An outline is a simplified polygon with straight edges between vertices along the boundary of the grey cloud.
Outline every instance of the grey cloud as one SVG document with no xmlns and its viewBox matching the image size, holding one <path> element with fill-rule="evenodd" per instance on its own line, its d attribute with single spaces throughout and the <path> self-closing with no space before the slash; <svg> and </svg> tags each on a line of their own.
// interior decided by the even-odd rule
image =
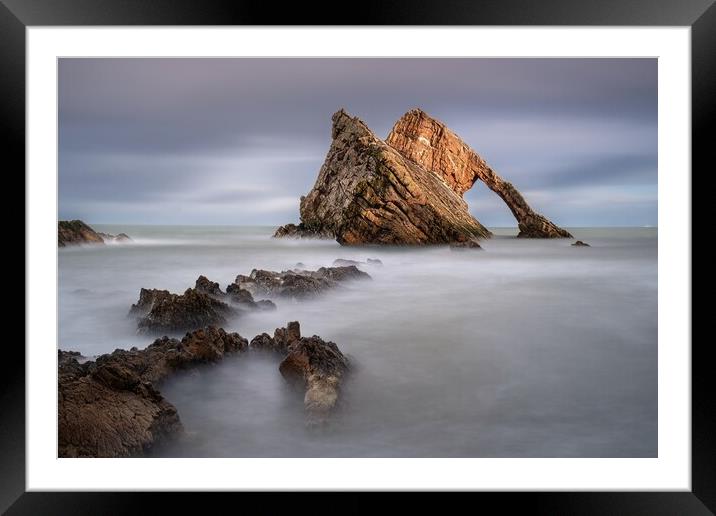
<svg viewBox="0 0 716 516">
<path fill-rule="evenodd" d="M 556 192 L 582 186 L 656 185 L 657 64 L 655 59 L 61 59 L 59 66 L 59 148 L 60 216 L 119 222 L 127 221 L 175 223 L 225 223 L 239 219 L 269 224 L 297 219 L 297 209 L 288 205 L 310 189 L 330 143 L 330 115 L 341 106 L 364 119 L 377 134 L 385 136 L 397 117 L 417 105 L 445 122 L 487 159 L 504 176 L 520 187 L 537 191 L 548 188 Z M 585 215 L 578 207 L 562 208 L 557 198 L 545 202 L 545 213 L 563 213 L 565 226 Z M 623 224 L 632 224 L 627 207 L 614 219 Z M 603 223 L 597 209 L 590 214 L 594 226 Z M 492 210 L 479 218 L 491 225 Z M 480 194 L 470 191 L 466 197 L 472 203 Z M 635 205 L 635 212 L 642 218 L 643 208 Z"/>
</svg>

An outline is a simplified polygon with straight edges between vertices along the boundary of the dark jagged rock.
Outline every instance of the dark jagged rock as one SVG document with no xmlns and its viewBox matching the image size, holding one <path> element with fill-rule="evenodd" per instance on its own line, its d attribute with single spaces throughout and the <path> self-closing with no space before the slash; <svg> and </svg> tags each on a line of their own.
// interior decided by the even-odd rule
<svg viewBox="0 0 716 516">
<path fill-rule="evenodd" d="M 236 309 L 204 292 L 190 288 L 180 295 L 174 294 L 165 290 L 147 289 L 141 289 L 139 301 L 131 307 L 129 314 L 137 318 L 138 332 L 171 333 L 188 331 L 207 326 L 224 324 L 227 317 L 238 315 Z"/>
<path fill-rule="evenodd" d="M 571 246 L 582 247 L 590 247 L 590 245 L 580 240 L 577 240 L 575 243 L 571 244 Z"/>
<path fill-rule="evenodd" d="M 69 245 L 90 244 L 104 244 L 103 238 L 89 226 L 80 220 L 73 220 L 69 221 L 58 221 L 58 247 L 64 247 Z"/>
<path fill-rule="evenodd" d="M 346 267 L 323 267 L 315 271 L 292 270 L 279 272 L 253 269 L 249 276 L 241 275 L 237 276 L 235 282 L 240 288 L 245 289 L 255 295 L 265 295 L 271 297 L 284 297 L 298 299 L 310 298 L 336 287 L 342 282 L 349 280 L 370 279 L 369 275 L 354 266 Z"/>
<path fill-rule="evenodd" d="M 175 407 L 161 396 L 155 386 L 175 371 L 201 363 L 219 361 L 225 354 L 246 350 L 248 341 L 235 333 L 227 333 L 222 329 L 210 327 L 189 333 L 181 340 L 165 337 L 158 339 L 144 350 L 120 350 L 98 357 L 96 361 L 79 364 L 76 353 L 59 351 L 58 382 L 59 395 L 58 414 L 58 453 L 60 457 L 125 457 L 138 456 L 180 434 L 183 428 Z"/>
<path fill-rule="evenodd" d="M 276 238 L 306 238 L 329 239 L 334 239 L 335 235 L 330 231 L 324 229 L 319 226 L 310 227 L 303 223 L 297 225 L 293 223 L 278 227 L 273 236 Z"/>
<path fill-rule="evenodd" d="M 58 351 L 59 432 L 58 439 L 58 453 L 60 457 L 127 457 L 140 456 L 181 434 L 183 427 L 176 409 L 158 390 L 162 382 L 177 371 L 202 364 L 220 361 L 228 354 L 244 352 L 249 349 L 270 351 L 285 357 L 279 367 L 280 372 L 289 382 L 305 391 L 304 402 L 310 423 L 323 422 L 337 403 L 343 379 L 349 368 L 348 361 L 334 343 L 324 341 L 318 337 L 302 338 L 299 322 L 289 322 L 285 328 L 276 328 L 273 338 L 266 333 L 257 336 L 249 343 L 237 333 L 227 333 L 222 328 L 207 327 L 186 334 L 181 340 L 165 336 L 156 340 L 145 349 L 117 350 L 91 361 L 78 361 L 85 358 L 76 352 Z"/>
<path fill-rule="evenodd" d="M 227 295 L 221 289 L 218 282 L 213 282 L 204 276 L 202 275 L 195 281 L 195 290 L 215 297 L 222 298 Z"/>
<path fill-rule="evenodd" d="M 287 353 L 290 345 L 294 342 L 301 338 L 300 331 L 300 326 L 298 322 L 294 321 L 288 323 L 286 328 L 276 328 L 273 337 L 266 333 L 259 334 L 250 342 L 250 348 L 254 350 L 277 352 L 283 354 Z"/>
<path fill-rule="evenodd" d="M 482 248 L 478 242 L 474 240 L 463 242 L 450 245 L 451 250 L 458 250 L 475 249 L 480 250 Z"/>
<path fill-rule="evenodd" d="M 510 183 L 503 180 L 483 159 L 444 124 L 428 115 L 420 109 L 414 109 L 405 114 L 396 123 L 385 141 L 404 156 L 439 176 L 460 196 L 478 180 L 482 181 L 504 201 L 516 219 L 520 230 L 519 237 L 530 238 L 571 238 L 570 233 L 559 227 L 540 214 L 534 212 L 517 189 Z"/>
<path fill-rule="evenodd" d="M 323 423 L 338 402 L 342 383 L 345 375 L 349 369 L 349 362 L 334 342 L 327 342 L 315 335 L 309 338 L 300 337 L 300 331 L 290 342 L 287 348 L 288 354 L 279 366 L 279 370 L 286 381 L 298 388 L 305 390 L 304 401 L 305 408 L 310 418 L 309 423 Z"/>
</svg>

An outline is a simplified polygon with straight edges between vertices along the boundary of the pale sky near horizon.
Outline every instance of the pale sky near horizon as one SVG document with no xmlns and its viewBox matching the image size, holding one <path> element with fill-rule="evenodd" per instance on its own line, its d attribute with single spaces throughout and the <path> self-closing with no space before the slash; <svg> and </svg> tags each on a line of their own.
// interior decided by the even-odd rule
<svg viewBox="0 0 716 516">
<path fill-rule="evenodd" d="M 657 59 L 187 59 L 59 59 L 59 217 L 95 223 L 153 224 L 281 224 L 298 221 L 299 198 L 311 189 L 330 144 L 331 114 L 341 107 L 360 118 L 383 139 L 397 119 L 410 108 L 419 107 L 446 124 L 476 150 L 505 179 L 513 183 L 534 208 L 561 226 L 657 226 Z M 464 195 L 474 216 L 487 226 L 516 226 L 513 217 L 497 196 L 479 183 Z"/>
</svg>

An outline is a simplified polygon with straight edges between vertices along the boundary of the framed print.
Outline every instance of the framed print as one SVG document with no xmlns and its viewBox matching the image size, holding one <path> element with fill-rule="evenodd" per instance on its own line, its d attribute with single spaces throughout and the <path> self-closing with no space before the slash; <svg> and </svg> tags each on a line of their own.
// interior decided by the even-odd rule
<svg viewBox="0 0 716 516">
<path fill-rule="evenodd" d="M 3 509 L 10 513 L 132 512 L 170 491 L 231 492 L 232 497 L 259 491 L 348 491 L 351 511 L 373 502 L 369 491 L 461 491 L 539 513 L 709 514 L 716 506 L 711 388 L 705 345 L 691 338 L 691 177 L 714 152 L 705 134 L 712 124 L 716 9 L 711 2 L 593 4 L 451 3 L 414 9 L 396 4 L 367 6 L 348 23 L 311 10 L 273 12 L 255 5 L 4 1 L 2 8 L 3 109 L 9 153 L 26 172 L 26 348 L 15 352 L 3 399 Z M 152 491 L 140 496 L 110 491 Z"/>
</svg>

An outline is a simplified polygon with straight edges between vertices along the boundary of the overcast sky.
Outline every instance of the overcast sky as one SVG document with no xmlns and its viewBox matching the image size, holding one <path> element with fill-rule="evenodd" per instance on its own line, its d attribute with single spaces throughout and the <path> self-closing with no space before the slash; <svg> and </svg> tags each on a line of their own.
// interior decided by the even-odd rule
<svg viewBox="0 0 716 516">
<path fill-rule="evenodd" d="M 299 198 L 311 189 L 330 144 L 331 114 L 342 107 L 366 122 L 378 136 L 385 138 L 394 122 L 408 109 L 419 107 L 446 124 L 476 150 L 501 176 L 519 188 L 532 207 L 562 226 L 636 226 L 657 225 L 657 59 L 59 59 L 59 218 L 82 219 L 90 223 L 187 224 L 280 224 L 298 221 Z M 493 193 L 479 183 L 464 195 L 474 216 L 487 226 L 516 226 L 509 211 Z"/>
</svg>

